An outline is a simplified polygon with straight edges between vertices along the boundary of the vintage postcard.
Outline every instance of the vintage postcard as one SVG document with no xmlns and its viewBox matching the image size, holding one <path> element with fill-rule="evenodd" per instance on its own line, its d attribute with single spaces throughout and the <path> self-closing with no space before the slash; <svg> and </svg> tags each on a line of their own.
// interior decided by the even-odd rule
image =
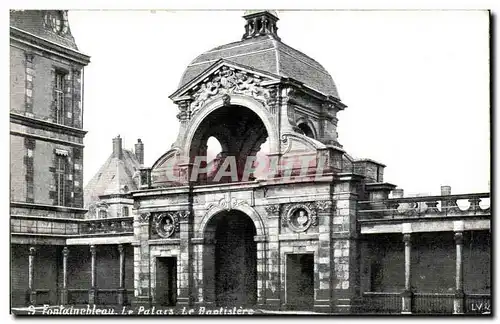
<svg viewBox="0 0 500 324">
<path fill-rule="evenodd" d="M 492 243 L 490 193 L 490 12 L 483 10 L 454 11 L 232 10 L 10 10 L 10 310 L 15 315 L 225 316 L 328 315 L 468 315 L 487 316 L 492 314 Z"/>
</svg>

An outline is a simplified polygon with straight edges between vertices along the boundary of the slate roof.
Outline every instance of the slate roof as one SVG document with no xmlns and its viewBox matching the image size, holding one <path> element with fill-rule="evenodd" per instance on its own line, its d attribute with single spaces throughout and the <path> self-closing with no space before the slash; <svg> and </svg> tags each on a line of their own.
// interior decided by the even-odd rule
<svg viewBox="0 0 500 324">
<path fill-rule="evenodd" d="M 99 200 L 99 196 L 104 195 L 122 194 L 134 190 L 138 189 L 139 174 L 138 174 L 140 165 L 134 153 L 128 150 L 123 149 L 122 158 L 114 157 L 112 153 L 110 156 L 94 176 L 84 188 L 84 204 L 86 209 L 92 202 Z"/>
<path fill-rule="evenodd" d="M 44 25 L 44 17 L 46 10 L 10 10 L 10 26 L 17 28 L 34 35 L 65 47 L 78 51 L 78 48 L 75 42 L 75 40 L 71 33 L 70 27 L 68 25 L 68 32 L 63 35 L 59 35 Z"/>
<path fill-rule="evenodd" d="M 340 100 L 336 86 L 330 74 L 326 71 L 322 65 L 310 57 L 278 40 L 270 35 L 264 35 L 216 47 L 200 55 L 191 62 L 186 69 L 180 81 L 179 88 L 185 85 L 218 60 L 222 59 L 251 67 L 283 77 L 289 77 L 301 82 L 319 92 L 325 95 L 334 97 Z"/>
</svg>

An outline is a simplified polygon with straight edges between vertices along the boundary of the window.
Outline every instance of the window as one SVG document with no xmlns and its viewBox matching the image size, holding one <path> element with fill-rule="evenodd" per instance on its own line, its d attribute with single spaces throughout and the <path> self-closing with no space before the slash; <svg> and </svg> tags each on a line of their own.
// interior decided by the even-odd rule
<svg viewBox="0 0 500 324">
<path fill-rule="evenodd" d="M 99 218 L 107 218 L 107 211 L 105 210 L 100 210 L 99 213 Z"/>
<path fill-rule="evenodd" d="M 122 206 L 122 216 L 125 217 L 129 216 L 129 208 L 128 206 L 124 206 L 123 208 Z"/>
<path fill-rule="evenodd" d="M 66 170 L 66 157 L 61 155 L 56 155 L 56 165 L 57 197 L 57 205 L 64 206 L 65 204 L 65 187 L 64 183 Z"/>
<path fill-rule="evenodd" d="M 55 94 L 55 113 L 56 123 L 64 123 L 64 96 L 65 80 L 66 72 L 56 70 L 55 75 L 54 86 L 55 86 L 54 90 Z"/>
</svg>

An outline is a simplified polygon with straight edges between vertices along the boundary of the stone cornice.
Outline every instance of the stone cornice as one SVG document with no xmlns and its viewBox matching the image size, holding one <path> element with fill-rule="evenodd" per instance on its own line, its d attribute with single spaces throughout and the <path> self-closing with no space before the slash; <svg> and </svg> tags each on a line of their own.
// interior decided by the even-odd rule
<svg viewBox="0 0 500 324">
<path fill-rule="evenodd" d="M 10 35 L 11 41 L 13 40 L 33 47 L 52 54 L 63 57 L 67 59 L 78 63 L 84 65 L 88 65 L 90 62 L 90 56 L 84 54 L 68 47 L 66 47 L 32 34 L 12 26 L 10 28 Z"/>
<path fill-rule="evenodd" d="M 83 148 L 84 144 L 72 142 L 70 141 L 60 139 L 47 137 L 34 134 L 27 133 L 15 131 L 10 130 L 10 134 L 25 137 L 29 137 L 38 139 L 44 141 L 52 142 L 64 145 L 67 145 L 79 147 Z"/>
<path fill-rule="evenodd" d="M 29 117 L 21 114 L 10 112 L 10 121 L 26 126 L 29 126 L 37 128 L 43 128 L 44 130 L 48 130 L 60 133 L 66 134 L 83 138 L 86 135 L 87 131 L 81 129 L 59 124 L 54 123 L 38 119 L 33 117 Z"/>
<path fill-rule="evenodd" d="M 10 202 L 10 207 L 26 208 L 33 209 L 39 209 L 56 211 L 63 212 L 87 213 L 88 209 L 72 207 L 60 206 L 49 205 L 32 203 L 18 202 Z"/>
</svg>

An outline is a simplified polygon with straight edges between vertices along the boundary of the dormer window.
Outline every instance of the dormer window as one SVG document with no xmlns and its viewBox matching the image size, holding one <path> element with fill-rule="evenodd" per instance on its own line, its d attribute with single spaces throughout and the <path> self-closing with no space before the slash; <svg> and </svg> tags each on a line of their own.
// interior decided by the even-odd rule
<svg viewBox="0 0 500 324">
<path fill-rule="evenodd" d="M 100 219 L 108 218 L 107 217 L 107 211 L 103 209 L 102 209 L 100 210 L 99 211 L 99 215 L 98 215 Z"/>
</svg>

